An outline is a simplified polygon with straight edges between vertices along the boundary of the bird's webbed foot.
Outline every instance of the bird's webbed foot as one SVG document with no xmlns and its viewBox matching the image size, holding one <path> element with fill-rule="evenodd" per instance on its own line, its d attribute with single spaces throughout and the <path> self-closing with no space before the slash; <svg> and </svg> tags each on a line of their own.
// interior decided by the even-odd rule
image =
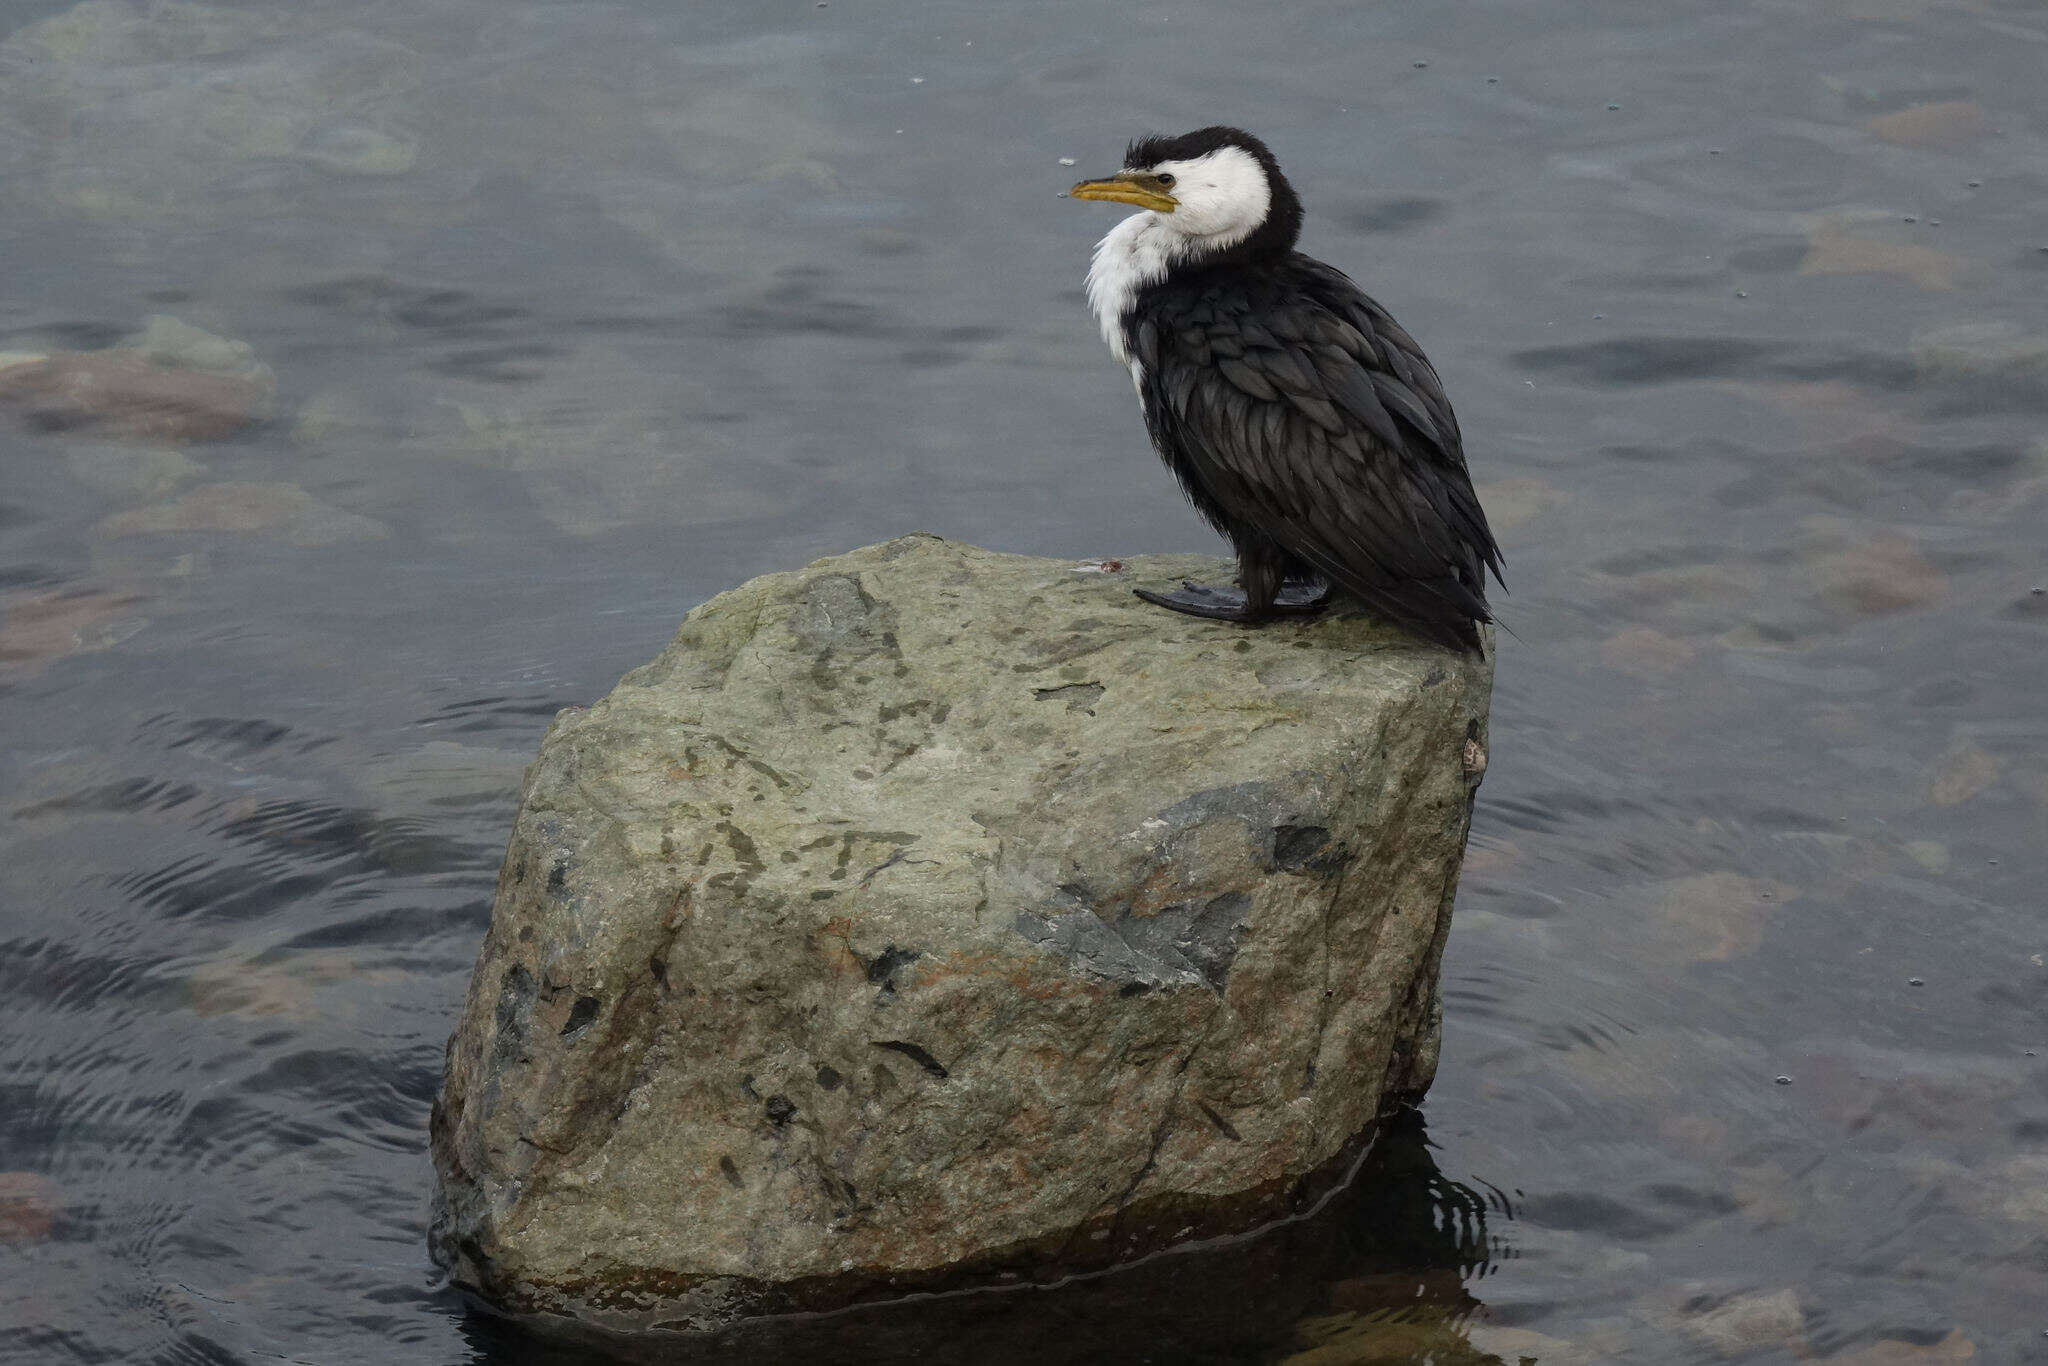
<svg viewBox="0 0 2048 1366">
<path fill-rule="evenodd" d="M 1291 580 L 1281 586 L 1271 602 L 1261 610 L 1252 608 L 1245 593 L 1240 588 L 1203 585 L 1184 580 L 1179 590 L 1162 593 L 1141 588 L 1133 590 L 1140 599 L 1177 612 L 1210 619 L 1255 624 L 1278 617 L 1309 617 L 1321 612 L 1329 603 L 1329 590 L 1319 583 Z"/>
</svg>

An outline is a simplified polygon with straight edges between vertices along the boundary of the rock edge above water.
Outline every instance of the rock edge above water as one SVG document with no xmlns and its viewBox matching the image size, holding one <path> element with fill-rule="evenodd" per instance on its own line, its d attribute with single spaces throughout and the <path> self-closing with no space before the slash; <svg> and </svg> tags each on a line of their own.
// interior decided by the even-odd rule
<svg viewBox="0 0 2048 1366">
<path fill-rule="evenodd" d="M 567 1315 L 601 1328 L 710 1330 L 751 1317 L 1097 1268 L 1187 1239 L 1246 1230 L 1298 1207 L 1341 1169 L 1386 1102 L 1425 1089 L 1436 1067 L 1438 967 L 1484 745 L 1491 662 L 1457 656 L 1355 615 L 1255 630 L 1175 616 L 1135 601 L 1131 586 L 1229 575 L 1223 561 L 1155 556 L 1105 566 L 1004 555 L 920 534 L 752 581 L 692 611 L 668 649 L 588 711 L 559 716 L 531 770 L 432 1128 L 440 1192 L 432 1244 L 457 1281 L 509 1311 Z"/>
</svg>

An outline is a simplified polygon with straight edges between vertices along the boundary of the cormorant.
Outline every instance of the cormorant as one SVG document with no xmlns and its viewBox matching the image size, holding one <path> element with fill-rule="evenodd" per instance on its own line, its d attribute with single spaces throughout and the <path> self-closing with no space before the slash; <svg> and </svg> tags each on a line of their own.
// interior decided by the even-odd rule
<svg viewBox="0 0 2048 1366">
<path fill-rule="evenodd" d="M 1143 211 L 1120 222 L 1097 245 L 1087 280 L 1088 300 L 1112 353 L 1129 368 L 1153 442 L 1199 511 L 1233 543 L 1239 562 L 1239 590 L 1184 584 L 1181 591 L 1138 595 L 1177 612 L 1248 623 L 1320 611 L 1334 588 L 1419 635 L 1456 649 L 1481 650 L 1478 625 L 1492 620 L 1485 597 L 1485 572 L 1500 580 L 1501 556 L 1470 482 L 1458 426 L 1438 376 L 1413 338 L 1339 270 L 1294 250 L 1303 217 L 1300 202 L 1265 143 L 1241 129 L 1217 125 L 1174 137 L 1145 136 L 1130 144 L 1119 173 L 1073 186 L 1072 198 L 1134 204 Z"/>
</svg>

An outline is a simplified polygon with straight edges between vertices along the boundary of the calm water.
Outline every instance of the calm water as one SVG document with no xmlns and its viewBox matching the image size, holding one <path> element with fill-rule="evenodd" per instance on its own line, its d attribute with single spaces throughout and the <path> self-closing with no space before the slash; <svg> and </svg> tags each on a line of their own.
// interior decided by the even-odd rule
<svg viewBox="0 0 2048 1366">
<path fill-rule="evenodd" d="M 1187 1339 L 1173 1277 L 1125 1287 L 1160 1336 L 1100 1346 L 1105 1360 L 1949 1363 L 2048 1359 L 2048 83 L 2048 13 L 2037 0 L 1882 0 L 1394 5 L 1180 3 L 613 5 L 474 0 L 198 5 L 0 2 L 0 352 L 103 348 L 162 313 L 247 344 L 276 380 L 267 415 L 229 439 L 171 447 L 0 417 L 0 1324 L 0 1362 L 527 1362 L 543 1355 L 449 1297 L 424 1257 L 426 1112 L 479 935 L 522 768 L 556 707 L 590 700 L 659 648 L 688 607 L 740 579 L 920 527 L 1007 549 L 1078 557 L 1212 547 L 1146 448 L 1128 389 L 1084 316 L 1078 277 L 1113 213 L 1056 197 L 1139 131 L 1241 121 L 1274 143 L 1310 206 L 1305 247 L 1353 271 L 1424 340 L 1449 382 L 1511 571 L 1489 773 L 1447 964 L 1444 1065 L 1422 1118 L 1378 1170 L 1381 1190 L 1293 1243 L 1203 1271 L 1237 1314 Z M 1006 1308 L 1010 1345 L 1087 1342 L 1089 1318 Z"/>
</svg>

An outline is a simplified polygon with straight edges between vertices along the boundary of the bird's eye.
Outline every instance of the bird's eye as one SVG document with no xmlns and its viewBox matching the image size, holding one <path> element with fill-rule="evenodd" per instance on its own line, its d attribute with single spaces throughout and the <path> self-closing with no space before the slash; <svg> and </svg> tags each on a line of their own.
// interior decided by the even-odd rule
<svg viewBox="0 0 2048 1366">
<path fill-rule="evenodd" d="M 1172 187 L 1176 182 L 1176 177 L 1170 173 L 1157 176 L 1157 181 L 1161 186 L 1168 187 Z"/>
</svg>

